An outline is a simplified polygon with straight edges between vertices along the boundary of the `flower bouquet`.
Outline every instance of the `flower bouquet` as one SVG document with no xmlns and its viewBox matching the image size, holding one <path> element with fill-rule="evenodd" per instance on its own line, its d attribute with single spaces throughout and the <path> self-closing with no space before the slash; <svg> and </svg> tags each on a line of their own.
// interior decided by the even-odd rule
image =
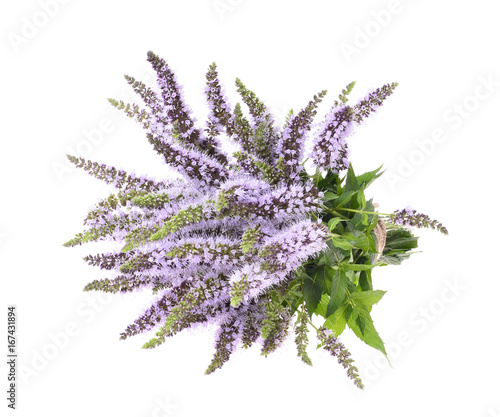
<svg viewBox="0 0 500 417">
<path fill-rule="evenodd" d="M 385 355 L 384 343 L 375 329 L 370 313 L 386 292 L 373 288 L 372 272 L 375 267 L 400 264 L 417 246 L 417 240 L 408 227 L 428 227 L 447 233 L 442 224 L 408 207 L 390 214 L 378 213 L 372 200 L 365 199 L 365 189 L 381 175 L 380 168 L 356 176 L 349 158 L 348 140 L 355 128 L 380 107 L 398 84 L 392 83 L 372 91 L 354 105 L 348 105 L 348 97 L 355 83 L 349 84 L 340 94 L 323 121 L 312 129 L 313 119 L 327 91 L 321 91 L 297 114 L 290 112 L 283 126 L 278 126 L 268 108 L 237 78 L 236 88 L 249 112 L 244 112 L 239 103 L 231 107 L 219 81 L 216 65 L 212 63 L 207 72 L 205 93 L 209 109 L 206 125 L 198 126 L 183 98 L 183 92 L 173 72 L 164 60 L 149 51 L 148 59 L 157 74 L 157 86 L 150 87 L 128 75 L 125 79 L 144 102 L 145 108 L 110 99 L 111 104 L 142 125 L 153 148 L 182 177 L 174 179 L 139 176 L 106 165 L 67 155 L 72 163 L 116 188 L 117 192 L 98 202 L 83 221 L 87 228 L 64 245 L 69 246 L 105 239 L 117 242 L 116 250 L 83 258 L 90 264 L 111 272 L 112 276 L 91 282 L 84 289 L 125 293 L 145 288 L 152 289 L 152 303 L 121 335 L 121 340 L 155 328 L 157 334 L 142 347 L 153 348 L 184 329 L 210 324 L 216 326 L 215 353 L 205 373 L 211 373 L 223 365 L 238 346 L 246 348 L 260 342 L 262 355 L 266 356 L 278 348 L 292 330 L 300 359 L 308 365 L 312 363 L 307 351 L 309 329 L 314 329 L 319 345 L 335 356 L 359 388 L 363 386 L 349 353 L 338 338 L 347 327 L 360 339 Z M 309 132 L 313 133 L 310 153 L 305 156 L 305 142 Z M 232 143 L 239 150 L 225 153 L 224 141 Z M 308 159 L 314 165 L 310 173 L 303 167 Z"/>
</svg>

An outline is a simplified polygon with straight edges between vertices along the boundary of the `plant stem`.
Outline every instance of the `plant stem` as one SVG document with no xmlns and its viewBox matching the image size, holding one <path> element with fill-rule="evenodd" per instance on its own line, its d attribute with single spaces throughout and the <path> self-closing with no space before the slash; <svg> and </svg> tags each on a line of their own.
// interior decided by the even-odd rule
<svg viewBox="0 0 500 417">
<path fill-rule="evenodd" d="M 317 331 L 318 331 L 318 328 L 314 325 L 310 319 L 308 319 L 309 325 L 310 323 L 312 327 Z"/>
<path fill-rule="evenodd" d="M 331 233 L 328 235 L 330 236 L 328 240 L 327 241 L 332 239 L 336 237 L 341 237 L 343 236 L 339 234 L 335 234 Z"/>
<path fill-rule="evenodd" d="M 356 263 L 358 260 L 364 253 L 365 252 L 361 251 L 353 262 L 353 264 L 357 264 Z"/>
<path fill-rule="evenodd" d="M 349 218 L 341 214 L 334 210 L 330 209 L 327 207 L 323 205 L 322 206 L 321 208 L 331 214 L 335 215 L 336 217 L 340 217 L 346 219 L 348 219 Z"/>
<path fill-rule="evenodd" d="M 391 216 L 392 214 L 376 212 L 373 212 L 361 210 L 352 209 L 344 208 L 339 208 L 339 210 L 354 212 L 364 214 L 371 214 L 378 215 Z"/>
</svg>

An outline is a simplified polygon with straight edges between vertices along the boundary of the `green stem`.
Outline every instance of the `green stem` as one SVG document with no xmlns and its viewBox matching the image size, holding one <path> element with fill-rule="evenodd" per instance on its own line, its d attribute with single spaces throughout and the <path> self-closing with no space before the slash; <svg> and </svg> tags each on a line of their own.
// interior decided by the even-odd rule
<svg viewBox="0 0 500 417">
<path fill-rule="evenodd" d="M 353 262 L 353 264 L 356 264 L 359 259 L 364 253 L 365 252 L 361 251 Z"/>
<path fill-rule="evenodd" d="M 331 233 L 329 235 L 330 237 L 327 241 L 332 239 L 336 237 L 343 237 L 343 236 L 339 234 L 335 234 Z"/>
<path fill-rule="evenodd" d="M 349 218 L 341 214 L 334 210 L 330 209 L 327 207 L 323 205 L 320 207 L 325 211 L 326 211 L 331 214 L 335 215 L 336 217 L 340 217 L 344 219 L 348 219 Z"/>
<path fill-rule="evenodd" d="M 310 319 L 308 319 L 309 325 L 310 323 L 312 327 L 317 331 L 318 331 L 318 328 L 314 325 Z"/>
<path fill-rule="evenodd" d="M 377 212 L 373 212 L 361 210 L 352 209 L 344 208 L 339 208 L 339 210 L 346 211 L 354 212 L 364 214 L 385 215 L 383 216 L 392 216 L 392 214 L 383 213 Z"/>
<path fill-rule="evenodd" d="M 307 315 L 307 313 L 306 306 L 304 302 L 303 301 L 301 305 L 302 309 L 302 313 Z M 312 322 L 308 317 L 307 320 L 312 327 L 318 331 L 318 329 Z"/>
</svg>

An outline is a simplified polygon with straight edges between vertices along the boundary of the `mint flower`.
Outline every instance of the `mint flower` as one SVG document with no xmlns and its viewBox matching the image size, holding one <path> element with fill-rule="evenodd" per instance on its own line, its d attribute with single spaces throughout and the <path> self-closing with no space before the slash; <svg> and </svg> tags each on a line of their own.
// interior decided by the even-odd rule
<svg viewBox="0 0 500 417">
<path fill-rule="evenodd" d="M 376 266 L 400 263 L 416 245 L 416 239 L 404 226 L 432 227 L 447 233 L 441 224 L 408 208 L 388 216 L 375 212 L 372 202 L 365 199 L 364 189 L 381 174 L 376 170 L 356 177 L 351 164 L 348 142 L 356 126 L 378 109 L 397 84 L 386 84 L 352 106 L 348 104 L 348 96 L 355 83 L 347 85 L 316 132 L 312 127 L 319 103 L 326 98 L 326 91 L 318 92 L 296 115 L 291 112 L 284 126 L 278 126 L 266 105 L 237 78 L 236 88 L 248 110 L 248 119 L 238 102 L 232 106 L 219 79 L 215 63 L 208 67 L 204 95 L 209 109 L 206 123 L 199 124 L 184 100 L 183 89 L 165 60 L 150 52 L 146 55 L 157 75 L 156 86 L 150 87 L 130 76 L 124 76 L 127 82 L 144 103 L 144 108 L 113 99 L 109 102 L 143 127 L 146 138 L 165 163 L 180 174 L 180 179 L 154 178 L 68 155 L 70 161 L 96 178 L 116 188 L 116 192 L 97 202 L 84 219 L 85 229 L 63 245 L 72 246 L 98 241 L 112 242 L 109 252 L 88 255 L 84 259 L 89 265 L 98 267 L 108 275 L 85 286 L 84 290 L 126 294 L 135 291 L 151 291 L 151 303 L 120 335 L 121 340 L 150 330 L 156 333 L 143 347 L 154 348 L 185 329 L 208 325 L 216 326 L 213 358 L 206 371 L 208 375 L 223 366 L 239 346 L 247 348 L 258 342 L 263 356 L 270 354 L 287 340 L 291 323 L 295 322 L 295 340 L 299 357 L 307 364 L 313 364 L 307 352 L 308 332 L 313 315 L 326 320 L 317 332 L 322 346 L 338 359 L 358 387 L 362 385 L 348 352 L 337 338 L 347 326 L 362 340 L 385 354 L 384 345 L 374 327 L 370 315 L 372 305 L 379 301 L 385 291 L 373 290 L 371 271 Z M 312 135 L 312 159 L 317 172 L 310 176 L 304 169 L 304 148 Z M 374 231 L 383 218 L 402 227 L 387 232 L 382 240 Z M 224 141 L 230 141 L 238 148 L 231 156 L 223 147 Z M 390 249 L 381 255 L 385 241 Z"/>
<path fill-rule="evenodd" d="M 425 214 L 418 213 L 409 206 L 401 210 L 396 210 L 390 217 L 390 221 L 395 224 L 400 225 L 416 227 L 421 228 L 429 228 L 437 230 L 446 235 L 448 234 L 448 230 L 441 223 L 436 220 L 431 220 L 429 216 Z"/>
<path fill-rule="evenodd" d="M 320 346 L 338 359 L 338 363 L 342 365 L 347 371 L 348 377 L 354 380 L 354 384 L 360 388 L 363 388 L 363 384 L 359 376 L 357 367 L 353 365 L 353 360 L 350 356 L 352 355 L 347 350 L 343 344 L 339 342 L 337 338 L 332 334 L 332 330 L 322 327 L 317 330 L 317 336 L 320 342 Z"/>
</svg>

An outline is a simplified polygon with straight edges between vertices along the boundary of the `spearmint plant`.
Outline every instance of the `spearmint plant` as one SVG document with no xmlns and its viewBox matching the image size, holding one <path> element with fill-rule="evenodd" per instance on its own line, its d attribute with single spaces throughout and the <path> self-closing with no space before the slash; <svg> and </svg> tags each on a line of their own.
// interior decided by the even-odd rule
<svg viewBox="0 0 500 417">
<path fill-rule="evenodd" d="M 125 79 L 144 102 L 145 108 L 110 99 L 111 104 L 142 125 L 153 149 L 183 177 L 175 180 L 134 175 L 116 168 L 68 155 L 72 163 L 116 188 L 117 192 L 98 202 L 84 220 L 85 229 L 64 245 L 73 246 L 92 241 L 107 240 L 118 243 L 114 251 L 84 257 L 87 262 L 110 272 L 109 277 L 89 283 L 84 290 L 124 293 L 147 288 L 152 291 L 152 305 L 121 333 L 121 340 L 155 328 L 157 334 L 142 347 L 154 348 L 184 329 L 209 324 L 216 325 L 215 354 L 205 373 L 211 373 L 223 365 L 238 346 L 246 348 L 258 342 L 264 357 L 276 350 L 293 330 L 299 358 L 306 364 L 312 365 L 307 349 L 309 329 L 314 329 L 319 345 L 334 356 L 359 388 L 364 387 L 349 352 L 338 338 L 347 327 L 360 339 L 385 355 L 384 343 L 375 329 L 370 313 L 386 292 L 372 287 L 372 272 L 375 267 L 399 264 L 417 247 L 417 239 L 407 227 L 429 227 L 448 234 L 442 224 L 408 207 L 390 214 L 378 213 L 372 201 L 365 198 L 365 190 L 381 173 L 380 168 L 357 176 L 350 161 L 348 141 L 357 126 L 380 107 L 398 84 L 392 83 L 370 92 L 354 105 L 347 104 L 354 82 L 344 89 L 322 122 L 313 129 L 313 119 L 327 91 L 321 91 L 297 114 L 291 112 L 283 126 L 278 126 L 268 108 L 238 78 L 235 85 L 251 117 L 246 117 L 239 103 L 232 108 L 219 81 L 216 65 L 212 64 L 207 71 L 205 94 L 209 109 L 208 119 L 203 126 L 198 125 L 184 101 L 182 89 L 167 63 L 150 51 L 147 58 L 157 73 L 157 86 L 152 88 L 128 75 Z M 238 150 L 230 155 L 224 151 L 221 139 L 237 144 Z M 303 166 L 306 158 L 313 160 L 315 174 L 308 174 Z M 305 156 L 305 142 L 311 132 L 313 150 Z M 317 326 L 312 323 L 313 317 L 323 323 Z"/>
</svg>

